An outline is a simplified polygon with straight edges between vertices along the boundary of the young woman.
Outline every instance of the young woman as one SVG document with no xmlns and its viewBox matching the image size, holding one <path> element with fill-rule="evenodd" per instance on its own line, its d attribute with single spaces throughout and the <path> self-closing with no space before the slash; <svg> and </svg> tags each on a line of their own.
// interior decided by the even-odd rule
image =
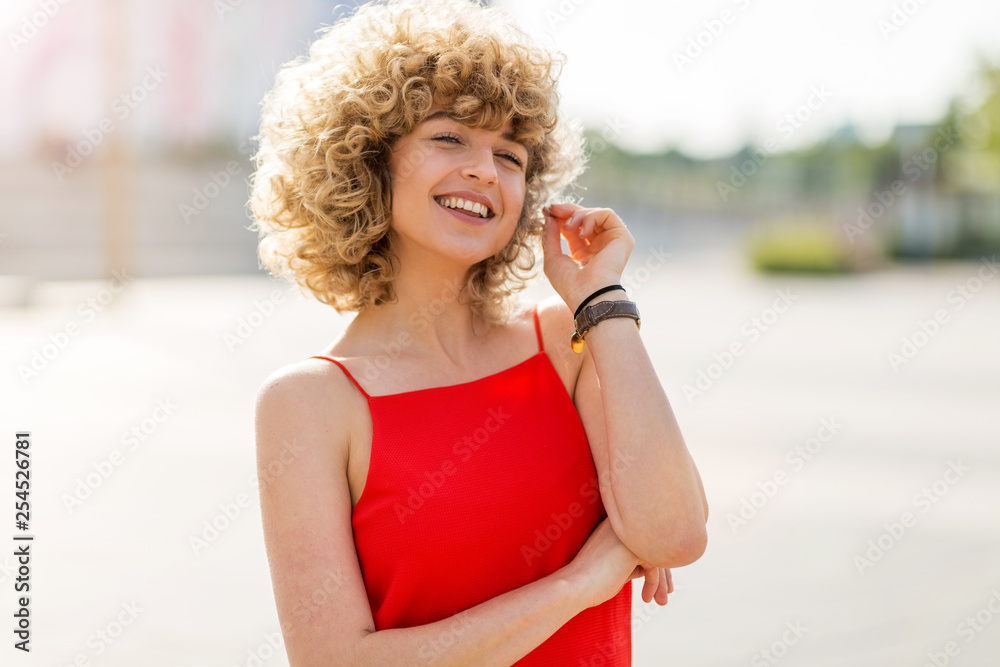
<svg viewBox="0 0 1000 667">
<path fill-rule="evenodd" d="M 668 568 L 690 564 L 705 551 L 707 504 L 699 477 L 638 332 L 637 308 L 617 285 L 635 242 L 614 211 L 555 202 L 582 167 L 581 139 L 557 116 L 557 57 L 535 46 L 500 13 L 462 0 L 418 0 L 365 5 L 313 43 L 308 57 L 283 68 L 265 104 L 252 203 L 261 237 L 260 258 L 273 273 L 289 277 L 336 310 L 358 312 L 341 337 L 318 354 L 274 372 L 260 387 L 255 415 L 263 528 L 279 616 L 291 665 L 631 665 L 631 579 L 644 575 L 643 600 L 665 604 L 672 586 Z M 545 273 L 559 297 L 528 306 L 514 300 L 534 264 L 540 239 Z"/>
</svg>

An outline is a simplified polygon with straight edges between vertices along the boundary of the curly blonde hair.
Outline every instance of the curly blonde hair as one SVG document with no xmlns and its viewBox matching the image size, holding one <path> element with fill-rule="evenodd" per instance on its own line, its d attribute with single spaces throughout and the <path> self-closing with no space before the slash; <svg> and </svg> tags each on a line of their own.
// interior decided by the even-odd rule
<svg viewBox="0 0 1000 667">
<path fill-rule="evenodd" d="M 541 206 L 558 199 L 584 168 L 582 132 L 558 117 L 557 77 L 566 56 L 538 47 L 498 9 L 482 7 L 468 0 L 391 0 L 360 6 L 352 16 L 324 29 L 307 54 L 283 66 L 264 102 L 250 203 L 259 233 L 259 259 L 272 275 L 289 278 L 338 311 L 355 311 L 394 300 L 392 283 L 398 269 L 390 234 L 391 184 L 387 164 L 395 141 L 413 130 L 436 102 L 468 126 L 497 130 L 510 121 L 516 140 L 529 147 L 524 206 L 511 241 L 499 252 L 469 268 L 464 289 L 475 312 L 490 322 L 506 318 L 506 298 L 523 288 L 532 276 L 542 227 Z"/>
</svg>

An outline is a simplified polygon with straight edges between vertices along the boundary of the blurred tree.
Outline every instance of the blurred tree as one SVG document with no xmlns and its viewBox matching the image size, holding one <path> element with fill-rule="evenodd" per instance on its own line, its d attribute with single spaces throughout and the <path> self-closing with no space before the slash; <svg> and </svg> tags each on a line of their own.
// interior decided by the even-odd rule
<svg viewBox="0 0 1000 667">
<path fill-rule="evenodd" d="M 956 147 L 947 151 L 941 158 L 939 189 L 950 195 L 958 211 L 959 234 L 948 255 L 963 257 L 977 257 L 1000 251 L 1000 62 L 992 63 L 980 55 L 973 90 L 968 98 L 952 100 L 945 115 L 935 129 L 942 132 L 954 132 L 957 136 Z"/>
<path fill-rule="evenodd" d="M 1000 63 L 992 63 L 980 55 L 976 76 L 974 101 L 952 100 L 945 115 L 938 124 L 938 128 L 946 132 L 950 128 L 957 132 L 959 149 L 946 156 L 942 166 L 945 186 L 954 191 L 984 191 L 1000 192 Z"/>
<path fill-rule="evenodd" d="M 980 55 L 978 75 L 982 98 L 981 103 L 970 112 L 960 119 L 960 127 L 969 132 L 969 136 L 978 144 L 978 149 L 1000 157 L 1000 62 L 993 64 Z"/>
</svg>

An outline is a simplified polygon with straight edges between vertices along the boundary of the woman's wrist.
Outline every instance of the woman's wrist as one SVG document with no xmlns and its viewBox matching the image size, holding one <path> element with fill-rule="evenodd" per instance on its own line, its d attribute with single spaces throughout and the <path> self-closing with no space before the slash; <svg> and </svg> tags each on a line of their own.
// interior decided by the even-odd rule
<svg viewBox="0 0 1000 667">
<path fill-rule="evenodd" d="M 571 347 L 574 352 L 579 353 L 583 351 L 585 346 L 585 337 L 594 326 L 608 319 L 627 318 L 635 320 L 637 327 L 641 325 L 640 316 L 635 302 L 621 296 L 625 296 L 624 287 L 616 284 L 599 289 L 584 299 L 574 314 L 574 331 L 571 341 Z"/>
<path fill-rule="evenodd" d="M 591 585 L 591 581 L 585 572 L 581 571 L 579 564 L 573 561 L 551 574 L 550 577 L 558 581 L 560 586 L 564 587 L 567 595 L 575 599 L 582 609 L 593 607 L 601 601 L 595 601 Z"/>
<path fill-rule="evenodd" d="M 595 292 L 603 288 L 617 284 L 613 280 L 606 283 L 572 295 L 567 304 L 575 314 L 586 300 L 587 306 L 601 301 L 616 300 L 621 300 L 627 297 L 624 288 L 620 288 L 602 293 L 589 299 Z"/>
</svg>

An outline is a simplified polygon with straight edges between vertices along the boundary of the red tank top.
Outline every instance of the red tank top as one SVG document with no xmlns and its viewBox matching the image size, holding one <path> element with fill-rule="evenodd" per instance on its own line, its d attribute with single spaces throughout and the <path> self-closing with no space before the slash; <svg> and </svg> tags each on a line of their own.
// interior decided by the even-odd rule
<svg viewBox="0 0 1000 667">
<path fill-rule="evenodd" d="M 363 492 L 352 512 L 354 540 L 376 629 L 411 627 L 436 622 L 550 574 L 569 563 L 606 514 L 587 437 L 575 406 L 543 348 L 536 304 L 533 317 L 540 350 L 525 361 L 490 376 L 460 384 L 371 397 L 338 359 L 317 355 L 338 365 L 367 399 L 373 426 L 370 466 Z M 631 666 L 631 579 L 614 598 L 576 615 L 547 640 L 515 664 L 519 666 Z"/>
</svg>

